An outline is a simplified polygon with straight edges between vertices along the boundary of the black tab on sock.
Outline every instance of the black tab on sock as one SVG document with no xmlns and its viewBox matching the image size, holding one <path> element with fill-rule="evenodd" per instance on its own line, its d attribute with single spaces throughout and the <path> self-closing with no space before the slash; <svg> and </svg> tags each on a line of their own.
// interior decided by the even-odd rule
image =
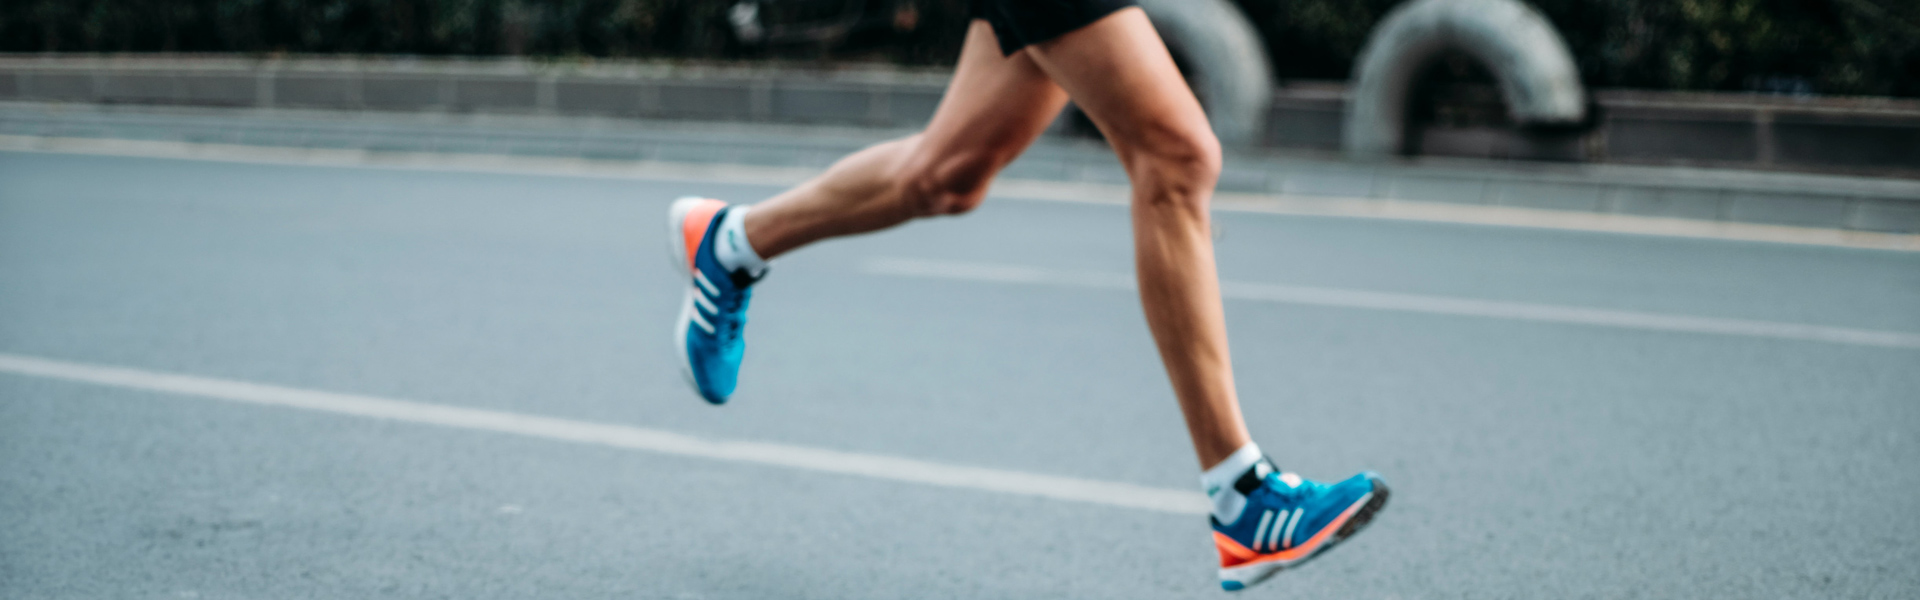
<svg viewBox="0 0 1920 600">
<path fill-rule="evenodd" d="M 1235 480 L 1234 489 L 1244 496 L 1250 494 L 1262 486 L 1262 478 L 1259 473 L 1260 466 L 1265 465 L 1271 473 L 1279 470 L 1271 464 L 1270 460 L 1264 456 Z"/>
</svg>

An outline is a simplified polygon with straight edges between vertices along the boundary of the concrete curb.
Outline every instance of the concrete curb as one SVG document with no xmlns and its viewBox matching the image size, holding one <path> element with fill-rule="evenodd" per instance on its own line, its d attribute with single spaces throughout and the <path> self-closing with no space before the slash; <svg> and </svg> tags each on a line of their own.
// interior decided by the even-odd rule
<svg viewBox="0 0 1920 600">
<path fill-rule="evenodd" d="M 395 153 L 455 153 L 820 169 L 855 149 L 912 131 L 905 129 L 710 123 L 546 116 L 448 115 L 292 110 L 126 107 L 61 104 L 0 103 L 0 134 L 24 138 L 117 139 Z M 1452 158 L 1369 164 L 1265 152 L 1230 152 L 1219 186 L 1221 192 L 1455 204 L 1893 233 L 1920 233 L 1920 181 L 1823 175 L 1608 165 L 1493 163 Z M 1126 174 L 1106 147 L 1092 140 L 1043 139 L 1004 172 L 1004 178 L 1119 186 L 1127 184 Z"/>
<path fill-rule="evenodd" d="M 790 186 L 820 173 L 820 169 L 711 163 L 609 160 L 563 157 L 375 151 L 348 149 L 270 147 L 169 141 L 11 136 L 0 134 L 0 151 L 196 160 L 306 166 L 434 170 L 459 172 L 757 184 L 773 186 Z M 1495 206 L 1478 206 L 1385 199 L 1314 197 L 1220 191 L 1215 197 L 1214 210 L 1318 217 L 1383 219 L 1597 232 L 1920 252 L 1920 235 L 1843 230 Z M 1130 202 L 1130 190 L 1122 185 L 1003 178 L 995 182 L 991 195 L 1002 198 L 1099 204 L 1123 207 Z"/>
</svg>

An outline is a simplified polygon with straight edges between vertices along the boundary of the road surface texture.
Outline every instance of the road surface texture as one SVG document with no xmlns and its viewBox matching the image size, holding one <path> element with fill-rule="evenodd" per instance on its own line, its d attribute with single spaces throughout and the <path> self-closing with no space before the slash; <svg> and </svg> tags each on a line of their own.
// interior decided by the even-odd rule
<svg viewBox="0 0 1920 600">
<path fill-rule="evenodd" d="M 1205 518 L 1193 514 L 1197 468 L 1130 285 L 1130 240 L 1124 207 L 998 198 L 973 214 L 820 245 L 781 260 L 755 298 L 744 384 L 730 406 L 706 406 L 679 382 L 667 337 L 683 291 L 664 260 L 662 214 L 671 198 L 692 193 L 753 202 L 777 191 L 767 186 L 0 152 L 0 597 L 21 598 L 1219 598 Z M 1240 595 L 1264 598 L 1914 598 L 1920 582 L 1920 258 L 1916 253 L 1469 225 L 1220 212 L 1215 223 L 1240 392 L 1253 432 L 1280 465 L 1323 480 L 1375 468 L 1394 484 L 1394 501 L 1368 532 L 1313 564 Z M 1113 503 L 1074 494 L 1114 489 Z"/>
</svg>

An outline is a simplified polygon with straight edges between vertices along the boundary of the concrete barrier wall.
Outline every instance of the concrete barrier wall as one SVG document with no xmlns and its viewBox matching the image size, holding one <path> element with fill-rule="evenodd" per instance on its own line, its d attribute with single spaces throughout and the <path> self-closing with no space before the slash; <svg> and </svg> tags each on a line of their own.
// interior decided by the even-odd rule
<svg viewBox="0 0 1920 600">
<path fill-rule="evenodd" d="M 606 65 L 550 63 L 516 60 L 251 60 L 217 57 L 147 58 L 49 57 L 0 57 L 0 100 L 320 109 L 588 115 L 897 126 L 915 126 L 928 120 L 945 87 L 946 73 L 853 69 L 829 71 L 735 68 L 634 63 Z"/>
<path fill-rule="evenodd" d="M 1418 155 L 1579 162 L 1693 166 L 1833 173 L 1920 178 L 1920 101 L 1884 98 L 1800 97 L 1728 93 L 1682 93 L 1627 90 L 1596 90 L 1593 95 L 1591 127 L 1531 129 L 1498 118 L 1463 124 L 1413 122 L 1412 149 Z M 1338 152 L 1342 145 L 1347 86 L 1329 82 L 1293 82 L 1277 90 L 1265 146 Z M 1504 115 L 1496 92 L 1480 89 L 1452 107 L 1484 115 Z"/>
<path fill-rule="evenodd" d="M 227 57 L 83 57 L 0 56 L 0 99 L 21 101 L 567 115 L 915 127 L 930 119 L 948 78 L 944 70 L 744 68 L 654 63 L 544 63 L 524 60 L 330 59 L 256 60 Z M 1601 90 L 1593 92 L 1595 115 L 1587 129 L 1531 129 L 1495 119 L 1475 124 L 1412 122 L 1416 154 L 1581 162 L 1700 166 L 1920 177 L 1920 101 L 1877 98 L 1820 98 Z M 1347 101 L 1346 85 L 1327 82 L 1292 82 L 1277 88 L 1262 145 L 1271 148 L 1339 152 Z M 1487 94 L 1485 114 L 1504 114 L 1496 94 Z"/>
</svg>

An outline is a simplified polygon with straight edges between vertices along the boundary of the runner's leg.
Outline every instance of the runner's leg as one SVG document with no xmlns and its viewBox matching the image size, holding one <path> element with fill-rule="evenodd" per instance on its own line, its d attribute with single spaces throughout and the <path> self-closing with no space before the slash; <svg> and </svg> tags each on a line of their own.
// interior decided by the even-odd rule
<svg viewBox="0 0 1920 600">
<path fill-rule="evenodd" d="M 713 404 L 727 403 L 736 389 L 746 346 L 741 332 L 753 282 L 764 275 L 765 260 L 820 239 L 872 231 L 897 225 L 913 217 L 961 213 L 981 203 L 991 178 L 1035 140 L 1063 107 L 1067 96 L 1024 54 L 1003 57 L 991 26 L 982 21 L 971 24 L 954 77 L 930 124 L 922 133 L 871 147 L 841 160 L 822 175 L 753 207 L 730 207 L 720 200 L 690 197 L 677 200 L 668 210 L 670 257 L 689 268 L 685 299 L 673 331 L 682 373 L 701 397 Z"/>
<path fill-rule="evenodd" d="M 1222 589 L 1239 590 L 1304 563 L 1350 538 L 1369 524 L 1386 503 L 1390 492 L 1379 475 L 1366 471 L 1334 484 L 1317 483 L 1290 472 L 1276 472 L 1247 434 L 1235 392 L 1210 233 L 1208 203 L 1220 166 L 1220 149 L 1199 106 L 1142 10 L 1128 7 L 1068 34 L 1025 50 L 1086 111 L 1114 148 L 1132 179 L 1136 264 L 1143 307 L 1184 413 L 1204 473 L 1200 481 L 1212 504 L 1212 527 Z"/>
<path fill-rule="evenodd" d="M 1203 469 L 1216 465 L 1251 441 L 1238 406 L 1211 241 L 1208 204 L 1220 166 L 1220 149 L 1203 112 L 1144 13 L 1138 8 L 1127 8 L 1067 34 L 1024 50 L 1088 114 L 1115 150 L 1131 179 L 1136 268 L 1146 317 L 1177 396 Z"/>
<path fill-rule="evenodd" d="M 745 217 L 745 235 L 758 255 L 768 259 L 817 240 L 890 228 L 914 217 L 963 213 L 980 204 L 994 175 L 1023 151 L 1044 131 L 1066 103 L 1066 95 L 1024 52 L 1002 57 L 992 29 L 984 20 L 971 23 L 955 74 L 933 118 L 922 133 L 876 145 L 844 158 L 821 175 L 755 206 Z"/>
</svg>

